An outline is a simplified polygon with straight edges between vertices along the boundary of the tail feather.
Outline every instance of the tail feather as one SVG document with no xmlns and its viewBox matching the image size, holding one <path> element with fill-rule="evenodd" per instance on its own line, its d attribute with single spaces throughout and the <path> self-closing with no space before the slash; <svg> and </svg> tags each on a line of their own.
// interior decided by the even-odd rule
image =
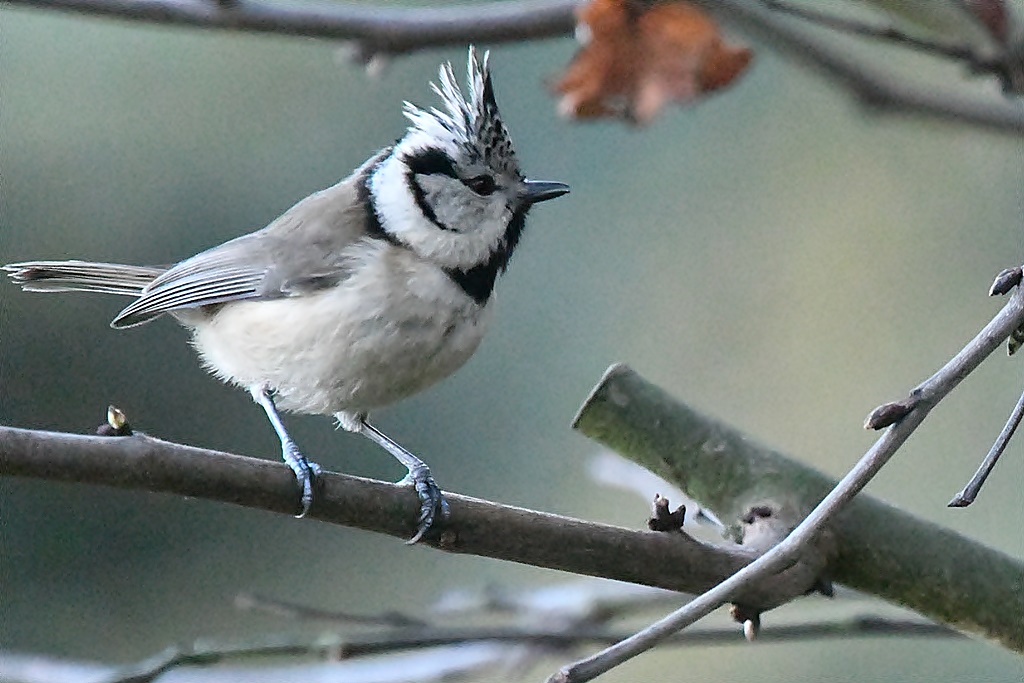
<svg viewBox="0 0 1024 683">
<path fill-rule="evenodd" d="M 160 267 L 147 267 L 105 263 L 73 261 L 33 261 L 0 266 L 0 270 L 6 271 L 13 282 L 19 285 L 26 291 L 43 292 L 56 292 L 79 291 L 104 293 L 138 297 L 149 283 L 167 269 Z"/>
</svg>

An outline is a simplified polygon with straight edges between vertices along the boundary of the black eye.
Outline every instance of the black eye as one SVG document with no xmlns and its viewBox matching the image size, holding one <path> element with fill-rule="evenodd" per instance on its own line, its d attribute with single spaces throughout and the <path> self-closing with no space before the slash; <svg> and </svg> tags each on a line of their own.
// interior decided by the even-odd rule
<svg viewBox="0 0 1024 683">
<path fill-rule="evenodd" d="M 484 174 L 468 179 L 464 181 L 465 185 L 481 196 L 487 196 L 493 193 L 496 188 L 495 180 L 491 176 Z"/>
</svg>

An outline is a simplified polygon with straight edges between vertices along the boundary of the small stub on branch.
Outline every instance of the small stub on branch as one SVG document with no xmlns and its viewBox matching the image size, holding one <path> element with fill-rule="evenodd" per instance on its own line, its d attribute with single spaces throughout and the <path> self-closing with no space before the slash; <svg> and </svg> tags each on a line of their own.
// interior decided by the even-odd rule
<svg viewBox="0 0 1024 683">
<path fill-rule="evenodd" d="M 131 436 L 133 431 L 125 413 L 115 406 L 109 405 L 107 410 L 106 423 L 102 424 L 97 428 L 96 433 L 101 436 Z"/>
<path fill-rule="evenodd" d="M 669 510 L 669 500 L 660 494 L 655 494 L 652 509 L 652 516 L 648 520 L 648 528 L 653 531 L 665 532 L 682 531 L 683 527 L 686 509 L 685 505 L 681 505 L 671 512 Z"/>
</svg>

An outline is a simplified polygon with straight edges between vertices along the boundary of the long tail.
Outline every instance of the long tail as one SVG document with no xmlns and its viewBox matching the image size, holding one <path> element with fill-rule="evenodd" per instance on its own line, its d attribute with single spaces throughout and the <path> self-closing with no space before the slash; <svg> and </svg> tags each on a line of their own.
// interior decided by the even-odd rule
<svg viewBox="0 0 1024 683">
<path fill-rule="evenodd" d="M 145 267 L 105 263 L 97 263 L 72 260 L 68 261 L 33 261 L 0 266 L 0 270 L 6 271 L 13 282 L 19 285 L 26 291 L 43 292 L 59 292 L 76 291 L 97 292 L 137 297 L 141 295 L 145 286 L 167 269 L 159 267 Z"/>
</svg>

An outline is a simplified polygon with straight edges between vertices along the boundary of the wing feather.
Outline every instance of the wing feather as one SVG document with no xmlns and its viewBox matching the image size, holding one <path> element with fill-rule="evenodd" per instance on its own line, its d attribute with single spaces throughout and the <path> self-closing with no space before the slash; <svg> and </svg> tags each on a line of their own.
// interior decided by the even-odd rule
<svg viewBox="0 0 1024 683">
<path fill-rule="evenodd" d="M 347 248 L 365 236 L 368 205 L 358 189 L 365 186 L 366 175 L 382 157 L 383 152 L 372 158 L 346 180 L 304 199 L 264 229 L 232 240 L 187 259 L 159 275 L 146 286 L 139 298 L 119 313 L 111 324 L 117 328 L 138 325 L 167 312 L 243 300 L 264 300 L 303 295 L 335 285 L 348 276 L 351 266 L 345 255 Z"/>
</svg>

